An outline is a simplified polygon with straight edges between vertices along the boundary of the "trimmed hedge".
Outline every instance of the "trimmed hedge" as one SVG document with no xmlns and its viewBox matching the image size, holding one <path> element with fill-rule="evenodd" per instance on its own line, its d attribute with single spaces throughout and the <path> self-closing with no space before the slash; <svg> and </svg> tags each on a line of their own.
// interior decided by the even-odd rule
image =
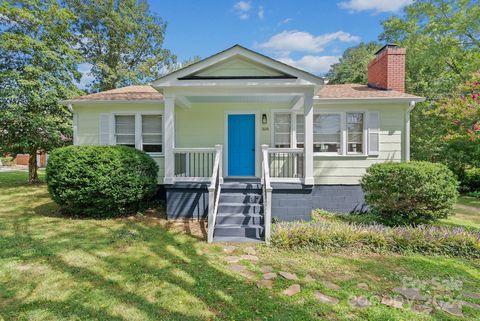
<svg viewBox="0 0 480 321">
<path fill-rule="evenodd" d="M 366 173 L 361 180 L 361 186 L 365 194 L 365 199 L 370 211 L 379 216 L 383 223 L 390 225 L 417 224 L 425 223 L 448 217 L 452 212 L 458 196 L 458 183 L 454 175 L 445 165 L 426 162 L 409 162 L 405 163 L 389 163 L 375 164 L 368 168 Z"/>
<path fill-rule="evenodd" d="M 272 231 L 271 244 L 279 248 L 300 249 L 309 249 L 327 251 L 337 251 L 345 249 L 364 250 L 374 252 L 416 253 L 434 255 L 442 255 L 456 257 L 480 258 L 480 231 L 466 230 L 462 228 L 443 227 L 424 225 L 417 226 L 389 227 L 382 225 L 369 225 L 338 223 L 308 222 L 286 222 L 274 224 Z"/>
<path fill-rule="evenodd" d="M 127 214 L 135 213 L 143 208 L 146 203 L 157 191 L 157 180 L 158 166 L 154 160 L 144 152 L 129 147 L 119 146 L 69 146 L 54 150 L 49 156 L 46 172 L 46 179 L 48 186 L 48 190 L 54 201 L 60 205 L 65 212 L 76 216 L 101 218 L 114 217 Z"/>
</svg>

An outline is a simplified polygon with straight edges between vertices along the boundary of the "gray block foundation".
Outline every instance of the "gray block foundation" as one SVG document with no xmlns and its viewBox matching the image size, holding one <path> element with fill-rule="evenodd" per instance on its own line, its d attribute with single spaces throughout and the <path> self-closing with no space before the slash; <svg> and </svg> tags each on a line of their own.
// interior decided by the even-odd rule
<svg viewBox="0 0 480 321">
<path fill-rule="evenodd" d="M 317 209 L 322 209 L 334 212 L 344 213 L 357 212 L 366 212 L 366 206 L 363 192 L 359 185 L 320 185 L 308 186 L 300 184 L 280 183 L 271 184 L 273 188 L 272 197 L 272 217 L 277 220 L 282 221 L 310 220 L 312 210 Z M 177 183 L 173 185 L 165 185 L 166 194 L 167 216 L 170 219 L 205 219 L 208 215 L 208 185 L 204 183 Z"/>
</svg>

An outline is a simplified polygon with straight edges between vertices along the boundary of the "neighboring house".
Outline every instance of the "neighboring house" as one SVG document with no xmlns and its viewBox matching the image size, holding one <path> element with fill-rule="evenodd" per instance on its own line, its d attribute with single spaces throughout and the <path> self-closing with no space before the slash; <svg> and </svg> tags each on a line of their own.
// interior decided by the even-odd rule
<svg viewBox="0 0 480 321">
<path fill-rule="evenodd" d="M 271 215 L 279 220 L 310 220 L 312 209 L 320 208 L 340 212 L 362 211 L 365 206 L 359 180 L 370 165 L 381 162 L 409 160 L 409 112 L 422 98 L 404 93 L 405 49 L 389 45 L 380 49 L 369 66 L 369 86 L 355 84 L 325 85 L 323 79 L 237 45 L 226 50 L 160 78 L 149 86 L 131 86 L 88 95 L 64 102 L 72 108 L 74 115 L 74 145 L 126 145 L 147 151 L 159 165 L 159 184 L 166 190 L 167 218 L 209 218 L 209 240 L 236 240 L 269 238 Z"/>
</svg>

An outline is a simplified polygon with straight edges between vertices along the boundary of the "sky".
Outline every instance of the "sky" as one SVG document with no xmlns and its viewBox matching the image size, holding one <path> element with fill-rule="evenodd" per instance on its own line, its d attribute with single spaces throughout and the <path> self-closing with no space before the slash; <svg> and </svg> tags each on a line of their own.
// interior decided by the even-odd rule
<svg viewBox="0 0 480 321">
<path fill-rule="evenodd" d="M 412 0 L 249 0 L 242 1 L 227 0 L 149 0 L 150 10 L 164 19 L 167 23 L 164 46 L 177 56 L 180 61 L 196 56 L 204 58 L 237 44 L 241 45 L 286 63 L 318 75 L 324 75 L 333 63 L 337 62 L 344 50 L 359 43 L 377 40 L 382 30 L 380 22 L 393 15 L 401 14 L 402 8 L 411 3 Z M 85 74 L 79 86 L 83 87 L 90 81 L 88 65 L 80 65 L 80 71 Z"/>
</svg>

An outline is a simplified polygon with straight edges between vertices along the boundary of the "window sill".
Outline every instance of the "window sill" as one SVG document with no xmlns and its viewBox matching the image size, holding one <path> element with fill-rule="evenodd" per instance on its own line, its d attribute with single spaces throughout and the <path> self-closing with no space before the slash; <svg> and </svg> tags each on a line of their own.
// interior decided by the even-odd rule
<svg viewBox="0 0 480 321">
<path fill-rule="evenodd" d="M 149 156 L 154 157 L 164 157 L 164 153 L 152 152 L 146 152 Z"/>
</svg>

